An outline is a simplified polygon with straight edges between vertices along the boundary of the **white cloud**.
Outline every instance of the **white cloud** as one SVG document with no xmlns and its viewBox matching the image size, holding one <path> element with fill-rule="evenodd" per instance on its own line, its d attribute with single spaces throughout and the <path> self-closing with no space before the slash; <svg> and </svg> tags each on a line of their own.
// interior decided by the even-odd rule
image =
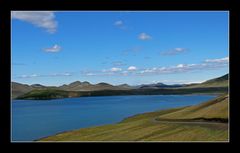
<svg viewBox="0 0 240 153">
<path fill-rule="evenodd" d="M 145 69 L 138 68 L 135 66 L 131 66 L 126 69 L 123 69 L 115 67 L 112 68 L 107 70 L 105 69 L 101 71 L 93 71 L 95 76 L 122 76 L 120 75 L 127 76 L 136 76 L 155 75 L 169 74 L 184 73 L 198 71 L 210 70 L 214 70 L 226 67 L 228 66 L 228 57 L 226 57 L 224 58 L 217 59 L 205 60 L 201 63 L 185 64 L 178 64 L 170 66 L 164 67 L 165 66 L 160 67 L 144 68 Z M 88 71 L 88 73 L 93 73 L 89 71 Z M 87 75 L 87 73 L 84 73 L 84 75 Z"/>
<path fill-rule="evenodd" d="M 67 72 L 63 73 L 59 73 L 47 74 L 37 74 L 25 75 L 17 76 L 17 78 L 31 78 L 46 77 L 57 77 L 68 76 L 72 76 L 72 74 Z"/>
<path fill-rule="evenodd" d="M 118 72 L 122 70 L 121 68 L 114 67 L 109 70 L 112 72 Z"/>
<path fill-rule="evenodd" d="M 148 40 L 152 38 L 151 36 L 145 33 L 141 33 L 140 35 L 139 33 L 138 39 L 143 40 Z"/>
<path fill-rule="evenodd" d="M 22 79 L 27 78 L 31 78 L 38 77 L 40 75 L 33 74 L 31 75 L 22 75 L 15 77 L 18 78 L 24 78 Z"/>
<path fill-rule="evenodd" d="M 205 81 L 207 80 L 161 80 L 157 81 L 155 80 L 151 82 L 153 83 L 157 83 L 172 84 L 187 84 L 196 83 L 200 83 Z"/>
<path fill-rule="evenodd" d="M 85 75 L 90 76 L 94 76 L 96 74 L 92 73 L 88 73 Z"/>
<path fill-rule="evenodd" d="M 123 25 L 123 21 L 121 20 L 119 20 L 115 22 L 114 25 L 118 26 L 122 26 Z"/>
<path fill-rule="evenodd" d="M 161 52 L 161 55 L 170 55 L 168 56 L 172 55 L 175 55 L 186 52 L 188 50 L 185 48 L 172 48 L 174 49 L 169 49 L 171 50 Z"/>
<path fill-rule="evenodd" d="M 125 23 L 121 20 L 117 20 L 119 21 L 115 21 L 114 24 L 115 26 L 123 30 L 126 30 L 128 28 L 123 24 Z"/>
<path fill-rule="evenodd" d="M 177 52 L 180 52 L 185 51 L 185 48 L 175 48 L 176 53 Z"/>
<path fill-rule="evenodd" d="M 205 60 L 205 62 L 210 63 L 222 63 L 229 62 L 229 57 L 223 57 L 225 58 L 213 59 L 209 59 Z"/>
<path fill-rule="evenodd" d="M 181 68 L 185 66 L 183 64 L 179 64 L 178 63 L 177 68 Z"/>
<path fill-rule="evenodd" d="M 32 75 L 29 76 L 31 77 L 36 77 L 40 76 L 36 74 L 32 74 Z"/>
<path fill-rule="evenodd" d="M 30 75 L 22 75 L 18 78 L 31 78 L 37 77 L 41 76 L 36 74 L 32 74 Z"/>
<path fill-rule="evenodd" d="M 134 71 L 138 69 L 134 66 L 132 66 L 128 67 L 129 72 L 130 71 Z"/>
<path fill-rule="evenodd" d="M 178 64 L 174 66 L 165 67 L 161 67 L 155 68 L 157 67 L 151 68 L 147 68 L 142 70 L 137 73 L 141 75 L 148 74 L 167 74 L 180 73 L 196 71 L 203 70 L 208 70 L 222 68 L 227 66 L 228 64 L 228 58 L 222 58 L 220 59 L 213 59 L 209 61 L 210 60 L 206 60 L 202 63 L 196 64 Z"/>
<path fill-rule="evenodd" d="M 40 76 L 47 77 L 53 77 L 66 76 L 72 76 L 72 74 L 67 72 L 63 73 L 56 73 L 52 74 L 42 75 Z"/>
<path fill-rule="evenodd" d="M 18 78 L 28 78 L 30 76 L 26 75 L 22 75 Z"/>
<path fill-rule="evenodd" d="M 49 48 L 44 49 L 45 52 L 50 52 L 55 53 L 60 51 L 61 49 L 61 47 L 59 45 L 55 44 L 55 45 Z"/>
<path fill-rule="evenodd" d="M 63 76 L 71 76 L 73 74 L 68 73 L 64 73 Z"/>
<path fill-rule="evenodd" d="M 12 11 L 11 13 L 11 17 L 12 19 L 16 19 L 30 23 L 38 27 L 43 28 L 47 30 L 47 32 L 51 33 L 55 33 L 57 28 L 57 20 L 56 22 L 54 12 L 50 11 Z"/>
</svg>

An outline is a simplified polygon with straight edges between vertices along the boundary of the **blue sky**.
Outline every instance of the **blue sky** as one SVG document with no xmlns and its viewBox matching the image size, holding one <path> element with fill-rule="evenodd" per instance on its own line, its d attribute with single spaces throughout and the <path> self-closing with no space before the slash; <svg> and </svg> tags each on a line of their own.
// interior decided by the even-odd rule
<svg viewBox="0 0 240 153">
<path fill-rule="evenodd" d="M 118 84 L 127 83 L 131 85 L 161 82 L 168 84 L 200 82 L 228 73 L 229 50 L 228 39 L 228 12 L 169 12 L 143 12 L 121 11 L 113 12 L 109 11 L 101 12 L 54 12 L 50 11 L 40 12 L 28 12 L 14 11 L 12 14 L 12 81 L 29 84 L 39 83 L 45 85 L 58 85 L 67 84 L 76 80 L 94 83 L 105 82 L 113 84 Z"/>
</svg>

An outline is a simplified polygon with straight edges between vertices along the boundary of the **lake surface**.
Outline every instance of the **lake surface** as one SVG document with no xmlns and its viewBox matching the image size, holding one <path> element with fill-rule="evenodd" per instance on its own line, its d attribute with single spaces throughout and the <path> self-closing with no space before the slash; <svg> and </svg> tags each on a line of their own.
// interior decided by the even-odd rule
<svg viewBox="0 0 240 153">
<path fill-rule="evenodd" d="M 127 117 L 137 114 L 147 112 L 177 107 L 193 105 L 212 99 L 217 96 L 207 95 L 153 95 L 147 96 L 113 96 L 91 97 L 70 98 L 53 100 L 13 100 L 12 105 L 12 141 L 30 141 L 55 134 L 60 132 L 72 130 L 87 127 L 116 123 Z"/>
</svg>

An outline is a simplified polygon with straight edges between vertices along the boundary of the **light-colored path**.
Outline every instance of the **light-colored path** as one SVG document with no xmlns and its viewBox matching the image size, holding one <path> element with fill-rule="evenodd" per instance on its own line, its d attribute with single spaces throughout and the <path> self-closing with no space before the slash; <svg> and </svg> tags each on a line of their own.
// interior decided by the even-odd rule
<svg viewBox="0 0 240 153">
<path fill-rule="evenodd" d="M 161 120 L 154 118 L 155 119 L 150 120 L 154 123 L 163 124 L 182 124 L 190 126 L 200 126 L 216 129 L 220 129 L 224 130 L 228 129 L 228 123 L 217 122 L 211 121 L 185 121 L 169 120 L 165 120 L 167 119 Z"/>
</svg>

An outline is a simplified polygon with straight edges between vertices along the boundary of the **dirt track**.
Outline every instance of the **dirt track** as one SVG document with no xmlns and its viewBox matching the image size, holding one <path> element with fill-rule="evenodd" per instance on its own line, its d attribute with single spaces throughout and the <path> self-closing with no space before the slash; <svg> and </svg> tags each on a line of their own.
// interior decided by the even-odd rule
<svg viewBox="0 0 240 153">
<path fill-rule="evenodd" d="M 227 130 L 228 128 L 228 123 L 215 122 L 211 121 L 197 121 L 197 120 L 195 121 L 191 120 L 193 121 L 187 120 L 186 121 L 180 120 L 181 121 L 175 120 L 168 120 L 166 119 L 162 120 L 154 118 L 152 121 L 153 123 L 172 124 L 183 124 L 189 126 L 200 126 L 210 128 L 221 130 Z"/>
</svg>

